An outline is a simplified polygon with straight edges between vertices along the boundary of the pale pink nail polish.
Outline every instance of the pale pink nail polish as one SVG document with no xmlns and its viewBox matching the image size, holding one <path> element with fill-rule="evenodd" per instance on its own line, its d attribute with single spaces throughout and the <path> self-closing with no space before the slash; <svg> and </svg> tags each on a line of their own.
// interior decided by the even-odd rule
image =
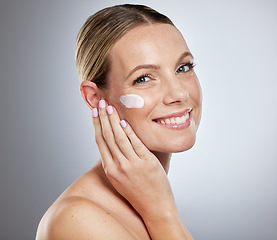
<svg viewBox="0 0 277 240">
<path fill-rule="evenodd" d="M 127 122 L 125 120 L 121 120 L 120 123 L 123 128 L 126 128 L 127 126 Z"/>
<path fill-rule="evenodd" d="M 104 101 L 103 99 L 99 101 L 99 108 L 103 109 L 104 107 L 105 109 L 106 105 L 105 99 Z"/>
<path fill-rule="evenodd" d="M 113 107 L 112 106 L 108 106 L 107 108 L 107 112 L 110 116 L 113 112 Z"/>
<path fill-rule="evenodd" d="M 94 118 L 98 117 L 98 109 L 97 108 L 93 108 L 92 111 L 92 115 Z"/>
</svg>

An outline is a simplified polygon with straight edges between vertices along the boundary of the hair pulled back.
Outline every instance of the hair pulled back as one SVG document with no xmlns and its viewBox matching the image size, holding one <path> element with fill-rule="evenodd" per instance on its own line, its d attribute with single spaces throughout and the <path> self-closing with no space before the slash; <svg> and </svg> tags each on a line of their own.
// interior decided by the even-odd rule
<svg viewBox="0 0 277 240">
<path fill-rule="evenodd" d="M 149 7 L 142 5 L 125 4 L 106 8 L 99 11 L 88 18 L 80 30 L 77 37 L 75 54 L 76 66 L 80 81 L 88 80 L 94 82 L 101 90 L 108 87 L 107 78 L 109 67 L 108 57 L 110 50 L 117 40 L 125 34 L 129 30 L 139 25 L 146 24 L 162 23 L 174 25 L 169 18 Z"/>
</svg>

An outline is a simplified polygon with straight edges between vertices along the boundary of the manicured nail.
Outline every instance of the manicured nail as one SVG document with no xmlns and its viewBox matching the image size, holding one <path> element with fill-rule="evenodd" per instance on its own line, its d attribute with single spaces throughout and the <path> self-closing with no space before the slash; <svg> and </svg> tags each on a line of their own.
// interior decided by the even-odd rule
<svg viewBox="0 0 277 240">
<path fill-rule="evenodd" d="M 105 109 L 106 105 L 105 99 L 104 101 L 103 99 L 99 101 L 99 108 L 103 109 L 104 107 Z"/>
<path fill-rule="evenodd" d="M 98 117 L 98 109 L 97 108 L 93 108 L 92 111 L 92 115 L 94 118 Z"/>
<path fill-rule="evenodd" d="M 107 112 L 110 116 L 113 112 L 113 107 L 112 106 L 108 106 L 107 108 Z"/>
<path fill-rule="evenodd" d="M 123 128 L 126 128 L 127 126 L 127 122 L 125 120 L 121 120 L 120 123 Z"/>
</svg>

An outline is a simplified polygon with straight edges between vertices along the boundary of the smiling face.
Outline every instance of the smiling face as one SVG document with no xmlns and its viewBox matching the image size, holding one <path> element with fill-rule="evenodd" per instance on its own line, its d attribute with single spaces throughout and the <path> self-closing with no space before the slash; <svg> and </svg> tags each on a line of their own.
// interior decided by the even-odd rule
<svg viewBox="0 0 277 240">
<path fill-rule="evenodd" d="M 121 118 L 127 120 L 143 143 L 152 151 L 159 152 L 178 152 L 186 150 L 192 147 L 195 141 L 196 133 L 199 124 L 201 113 L 201 91 L 198 79 L 193 69 L 193 58 L 189 50 L 183 37 L 175 27 L 169 24 L 159 24 L 141 25 L 129 31 L 121 38 L 113 46 L 109 55 L 110 69 L 108 77 L 109 86 L 104 95 L 109 104 L 115 106 Z M 134 94 L 140 96 L 144 101 L 143 107 L 139 108 L 128 108 L 120 102 L 120 96 Z"/>
</svg>

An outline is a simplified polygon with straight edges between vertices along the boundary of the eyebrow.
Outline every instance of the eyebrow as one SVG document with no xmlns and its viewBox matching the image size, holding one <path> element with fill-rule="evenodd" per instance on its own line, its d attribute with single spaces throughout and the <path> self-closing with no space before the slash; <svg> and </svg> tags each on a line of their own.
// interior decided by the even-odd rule
<svg viewBox="0 0 277 240">
<path fill-rule="evenodd" d="M 177 61 L 177 65 L 185 58 L 188 56 L 189 56 L 193 59 L 194 59 L 193 55 L 189 52 L 184 52 L 179 58 Z"/>
<path fill-rule="evenodd" d="M 160 67 L 161 66 L 150 64 L 142 64 L 144 65 L 139 65 L 137 66 L 133 69 L 131 71 L 128 75 L 126 79 L 127 79 L 135 72 L 141 69 L 159 69 Z"/>
<path fill-rule="evenodd" d="M 141 69 L 160 69 L 160 66 L 152 64 L 142 64 L 144 65 L 139 65 L 137 66 L 133 69 L 131 71 L 126 78 L 127 79 L 135 72 Z M 189 52 L 184 52 L 178 59 L 177 61 L 177 65 L 185 58 L 188 56 L 192 56 L 190 57 L 194 58 L 192 54 Z"/>
</svg>

